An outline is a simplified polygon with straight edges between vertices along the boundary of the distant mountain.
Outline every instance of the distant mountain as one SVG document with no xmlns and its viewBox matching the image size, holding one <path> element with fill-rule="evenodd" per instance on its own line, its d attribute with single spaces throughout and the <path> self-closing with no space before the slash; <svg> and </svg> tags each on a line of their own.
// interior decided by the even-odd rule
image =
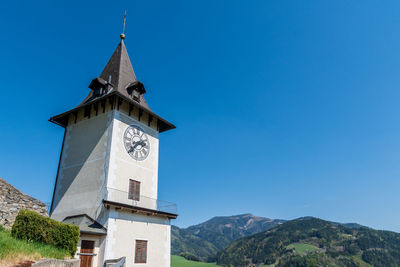
<svg viewBox="0 0 400 267">
<path fill-rule="evenodd" d="M 258 217 L 251 214 L 242 214 L 244 215 L 228 216 L 221 216 L 215 217 L 203 223 L 187 228 L 189 232 L 210 242 L 218 249 L 222 249 L 228 245 L 233 241 L 239 238 L 263 231 L 271 228 L 284 222 L 284 220 L 276 220 L 262 217 Z"/>
<path fill-rule="evenodd" d="M 223 250 L 218 253 L 217 258 L 218 265 L 239 267 L 244 266 L 259 266 L 270 265 L 278 267 L 301 266 L 355 266 L 396 267 L 400 266 L 400 234 L 388 231 L 381 231 L 375 230 L 355 224 L 348 224 L 344 225 L 310 217 L 306 217 L 286 222 L 268 230 L 236 240 Z"/>
<path fill-rule="evenodd" d="M 189 253 L 196 256 L 204 261 L 216 259 L 215 258 L 216 253 L 227 246 L 233 241 L 242 237 L 254 234 L 271 228 L 278 225 L 282 224 L 285 220 L 277 220 L 254 216 L 250 214 L 242 214 L 244 215 L 228 216 L 223 216 L 215 217 L 203 223 L 183 229 L 173 226 L 172 229 L 172 254 L 177 255 L 183 252 Z"/>
</svg>

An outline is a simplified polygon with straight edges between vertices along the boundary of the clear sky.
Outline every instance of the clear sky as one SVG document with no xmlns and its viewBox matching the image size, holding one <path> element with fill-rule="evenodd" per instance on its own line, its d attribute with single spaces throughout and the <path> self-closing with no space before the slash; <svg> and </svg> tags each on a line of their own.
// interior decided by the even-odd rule
<svg viewBox="0 0 400 267">
<path fill-rule="evenodd" d="M 138 79 L 144 83 L 147 89 L 146 100 L 154 111 L 176 125 L 176 129 L 160 135 L 159 198 L 178 203 L 180 217 L 174 223 L 182 227 L 198 223 L 215 216 L 246 213 L 273 218 L 290 219 L 308 215 L 341 222 L 356 222 L 376 228 L 400 231 L 400 74 L 400 1 L 271 1 L 216 1 L 212 0 L 176 1 L 6 1 L 0 10 L 0 71 L 1 75 L 0 176 L 24 192 L 47 202 L 51 200 L 63 134 L 62 128 L 48 122 L 49 117 L 70 109 L 82 101 L 89 91 L 88 86 L 91 80 L 99 75 L 119 42 L 123 11 L 127 9 L 126 45 Z"/>
</svg>

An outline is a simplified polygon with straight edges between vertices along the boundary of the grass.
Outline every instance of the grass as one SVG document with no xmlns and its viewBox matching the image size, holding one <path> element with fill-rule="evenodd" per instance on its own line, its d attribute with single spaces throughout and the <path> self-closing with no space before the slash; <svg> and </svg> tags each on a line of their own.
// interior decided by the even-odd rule
<svg viewBox="0 0 400 267">
<path fill-rule="evenodd" d="M 319 249 L 315 246 L 303 243 L 293 243 L 288 246 L 289 247 L 291 247 L 295 249 L 296 253 L 302 256 L 305 255 L 310 252 L 314 252 L 318 250 Z"/>
<path fill-rule="evenodd" d="M 208 263 L 192 261 L 187 260 L 182 257 L 174 255 L 171 255 L 171 267 L 215 267 L 219 266 L 211 263 Z"/>
<path fill-rule="evenodd" d="M 62 250 L 50 245 L 34 242 L 29 242 L 22 240 L 17 239 L 12 237 L 9 230 L 7 231 L 0 229 L 0 266 L 11 266 L 24 261 L 35 261 L 39 260 L 43 258 L 50 258 L 63 259 L 68 258 L 68 252 Z"/>
</svg>

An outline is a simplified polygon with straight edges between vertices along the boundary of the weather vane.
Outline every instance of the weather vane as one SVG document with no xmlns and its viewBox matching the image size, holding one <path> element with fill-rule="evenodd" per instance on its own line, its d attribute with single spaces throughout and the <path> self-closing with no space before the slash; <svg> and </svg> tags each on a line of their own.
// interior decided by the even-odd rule
<svg viewBox="0 0 400 267">
<path fill-rule="evenodd" d="M 126 17 L 127 13 L 125 9 L 123 24 L 123 28 L 122 32 L 120 36 L 121 39 L 125 39 L 125 33 L 124 35 L 125 29 Z"/>
</svg>

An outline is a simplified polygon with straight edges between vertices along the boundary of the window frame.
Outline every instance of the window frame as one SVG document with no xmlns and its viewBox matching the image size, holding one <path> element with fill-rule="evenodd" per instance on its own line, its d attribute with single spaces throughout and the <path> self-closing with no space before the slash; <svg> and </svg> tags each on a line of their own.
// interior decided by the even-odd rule
<svg viewBox="0 0 400 267">
<path fill-rule="evenodd" d="M 138 263 L 140 264 L 147 263 L 147 256 L 148 240 L 138 239 L 136 239 L 135 242 L 135 249 L 134 262 L 135 264 Z M 141 253 L 140 255 L 139 257 L 139 253 Z M 138 247 L 141 246 L 143 247 Z M 137 258 L 140 257 L 142 258 Z M 146 246 L 143 246 L 144 245 Z"/>
<path fill-rule="evenodd" d="M 128 197 L 128 199 L 136 201 L 140 201 L 140 192 L 141 182 L 133 179 L 129 179 Z M 131 186 L 132 182 L 134 185 L 132 191 L 131 190 L 132 187 Z"/>
</svg>

